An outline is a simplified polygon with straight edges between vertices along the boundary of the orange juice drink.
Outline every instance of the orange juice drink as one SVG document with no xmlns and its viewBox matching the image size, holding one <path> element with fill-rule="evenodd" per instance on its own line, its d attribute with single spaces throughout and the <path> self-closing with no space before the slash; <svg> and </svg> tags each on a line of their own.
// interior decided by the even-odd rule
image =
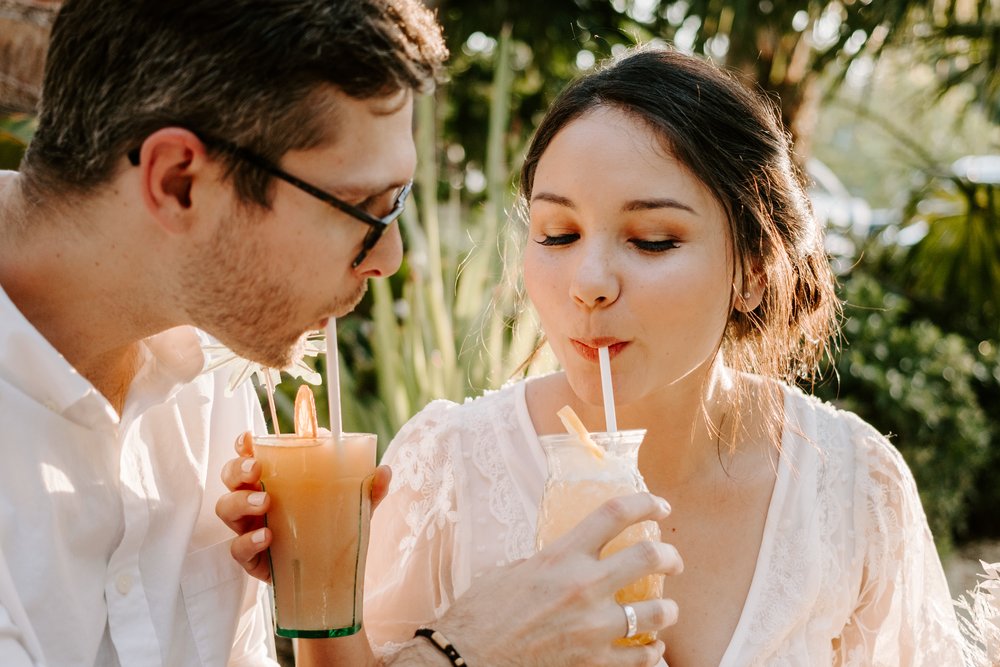
<svg viewBox="0 0 1000 667">
<path fill-rule="evenodd" d="M 370 481 L 375 468 L 376 434 L 340 434 L 339 439 L 329 435 L 310 437 L 291 435 L 254 437 L 254 456 L 262 465 L 261 483 L 272 501 L 265 520 L 273 535 L 269 556 L 274 593 L 276 633 L 281 636 L 311 638 L 346 636 L 361 629 L 364 570 L 368 543 L 370 511 Z"/>
<path fill-rule="evenodd" d="M 540 550 L 573 528 L 604 502 L 612 498 L 647 490 L 637 467 L 638 448 L 645 434 L 644 429 L 610 433 L 590 433 L 591 440 L 604 451 L 603 456 L 597 455 L 575 435 L 564 434 L 539 437 L 547 458 L 549 474 L 543 493 L 538 519 L 537 545 Z M 604 558 L 641 541 L 660 541 L 659 525 L 652 521 L 644 521 L 629 527 L 605 545 L 600 555 Z M 663 597 L 663 575 L 649 575 L 617 591 L 614 599 L 620 604 Z M 655 633 L 643 633 L 631 638 L 616 640 L 619 645 L 647 644 L 655 640 Z"/>
</svg>

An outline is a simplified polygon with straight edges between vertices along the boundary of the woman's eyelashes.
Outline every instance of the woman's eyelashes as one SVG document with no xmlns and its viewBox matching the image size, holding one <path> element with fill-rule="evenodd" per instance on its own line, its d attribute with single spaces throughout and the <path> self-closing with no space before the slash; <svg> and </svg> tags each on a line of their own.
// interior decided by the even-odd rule
<svg viewBox="0 0 1000 667">
<path fill-rule="evenodd" d="M 658 253 L 673 249 L 679 246 L 679 242 L 675 239 L 656 239 L 656 240 L 636 238 L 631 238 L 627 241 L 640 251 L 651 253 Z M 561 234 L 541 234 L 534 241 L 540 245 L 549 247 L 570 245 L 580 239 L 580 233 L 565 233 Z"/>
<path fill-rule="evenodd" d="M 662 252 L 676 248 L 680 245 L 676 239 L 647 240 L 641 239 L 630 239 L 630 242 L 637 248 L 645 252 L 655 253 Z"/>
<path fill-rule="evenodd" d="M 536 242 L 543 246 L 558 246 L 567 245 L 579 239 L 580 235 L 576 233 L 565 233 L 556 235 L 542 234 L 538 239 L 537 237 Z"/>
</svg>

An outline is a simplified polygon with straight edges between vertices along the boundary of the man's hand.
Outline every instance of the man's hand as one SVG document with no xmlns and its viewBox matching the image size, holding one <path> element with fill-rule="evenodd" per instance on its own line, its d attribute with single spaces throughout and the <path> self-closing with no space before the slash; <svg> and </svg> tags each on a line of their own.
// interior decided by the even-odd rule
<svg viewBox="0 0 1000 667">
<path fill-rule="evenodd" d="M 603 546 L 630 525 L 646 520 L 661 520 L 669 514 L 669 508 L 663 500 L 646 493 L 612 499 L 593 512 L 581 524 L 535 556 L 481 578 L 432 626 L 446 635 L 470 665 L 490 665 L 494 667 L 604 665 L 620 667 L 655 665 L 663 655 L 664 645 L 660 640 L 645 646 L 625 647 L 613 645 L 613 641 L 624 636 L 627 626 L 624 611 L 614 599 L 616 590 L 649 574 L 679 574 L 684 566 L 675 548 L 665 543 L 641 542 L 600 561 L 599 554 Z M 659 630 L 677 622 L 678 606 L 671 600 L 652 600 L 630 603 L 636 613 L 639 633 Z"/>
<path fill-rule="evenodd" d="M 231 545 L 231 554 L 250 575 L 266 582 L 270 580 L 269 566 L 264 554 L 272 539 L 271 531 L 264 526 L 264 517 L 270 505 L 270 498 L 262 489 L 260 482 L 261 466 L 253 457 L 252 435 L 247 431 L 237 439 L 235 446 L 238 457 L 229 461 L 223 466 L 222 480 L 230 492 L 219 498 L 216 507 L 216 513 L 237 535 Z M 386 495 L 391 477 L 391 470 L 386 466 L 379 466 L 369 481 L 373 510 Z"/>
</svg>

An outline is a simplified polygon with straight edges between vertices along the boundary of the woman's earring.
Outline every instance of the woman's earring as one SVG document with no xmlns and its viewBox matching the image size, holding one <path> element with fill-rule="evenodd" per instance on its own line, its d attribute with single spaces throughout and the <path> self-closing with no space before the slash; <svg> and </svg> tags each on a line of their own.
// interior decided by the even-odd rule
<svg viewBox="0 0 1000 667">
<path fill-rule="evenodd" d="M 747 300 L 749 299 L 751 295 L 750 291 L 744 291 L 742 294 L 742 298 L 745 300 Z"/>
</svg>

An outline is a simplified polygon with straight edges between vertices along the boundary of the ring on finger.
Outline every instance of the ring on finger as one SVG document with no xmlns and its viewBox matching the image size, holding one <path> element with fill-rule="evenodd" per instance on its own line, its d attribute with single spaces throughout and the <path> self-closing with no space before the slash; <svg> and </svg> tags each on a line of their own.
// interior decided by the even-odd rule
<svg viewBox="0 0 1000 667">
<path fill-rule="evenodd" d="M 628 604 L 623 604 L 621 606 L 625 614 L 627 625 L 627 629 L 624 638 L 629 640 L 637 634 L 637 617 L 634 608 Z"/>
</svg>

